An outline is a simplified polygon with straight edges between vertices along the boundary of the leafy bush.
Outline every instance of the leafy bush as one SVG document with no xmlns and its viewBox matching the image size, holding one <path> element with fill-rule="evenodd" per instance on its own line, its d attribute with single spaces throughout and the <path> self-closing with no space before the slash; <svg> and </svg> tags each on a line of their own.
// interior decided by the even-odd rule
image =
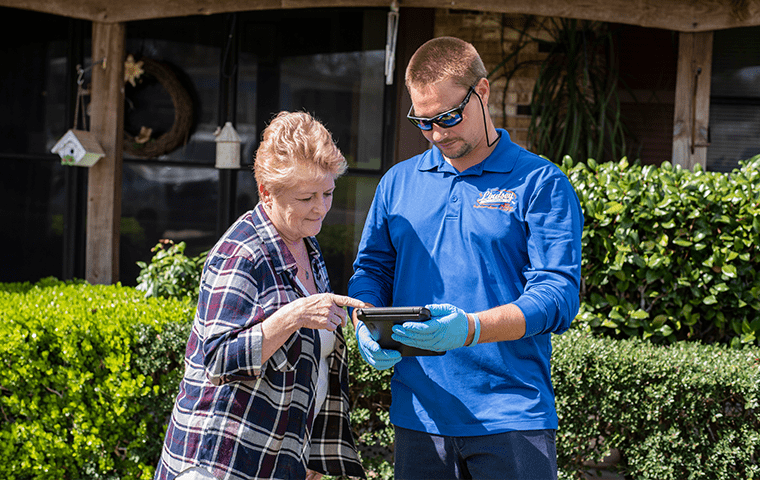
<svg viewBox="0 0 760 480">
<path fill-rule="evenodd" d="M 0 372 L 0 455 L 0 477 L 10 479 L 150 479 L 158 459 L 166 423 L 182 371 L 183 355 L 194 305 L 186 300 L 145 298 L 135 289 L 118 286 L 93 286 L 80 282 L 63 282 L 47 279 L 34 284 L 0 284 L 0 356 L 4 364 Z"/>
<path fill-rule="evenodd" d="M 739 350 L 717 345 L 709 346 L 694 342 L 681 342 L 664 346 L 634 338 L 621 341 L 608 338 L 595 338 L 576 329 L 554 338 L 552 368 L 560 426 L 557 439 L 558 459 L 564 478 L 580 478 L 586 460 L 599 461 L 613 449 L 618 449 L 622 455 L 617 470 L 628 478 L 660 480 L 707 479 L 760 479 L 760 349 L 752 347 Z"/>
<path fill-rule="evenodd" d="M 389 412 L 391 401 L 390 382 L 393 370 L 379 371 L 369 365 L 362 359 L 351 322 L 348 322 L 348 327 L 344 329 L 348 350 L 350 375 L 349 390 L 351 405 L 351 419 L 354 435 L 367 475 L 369 479 L 384 479 L 393 478 L 393 449 L 395 437 L 393 427 L 389 419 Z"/>
<path fill-rule="evenodd" d="M 698 166 L 692 171 L 665 163 L 659 168 L 626 161 L 598 165 L 590 158 L 586 164 L 573 165 L 567 157 L 563 166 L 580 199 L 585 215 L 583 242 L 581 309 L 576 321 L 592 331 L 622 337 L 635 336 L 659 341 L 698 340 L 708 343 L 720 342 L 738 346 L 757 343 L 760 336 L 760 155 L 729 174 L 702 171 Z"/>
<path fill-rule="evenodd" d="M 137 279 L 137 289 L 145 292 L 146 297 L 187 297 L 197 302 L 199 284 L 202 268 L 208 252 L 204 252 L 195 257 L 187 257 L 184 252 L 186 247 L 185 241 L 175 244 L 172 240 L 161 240 L 151 251 L 156 252 L 149 264 L 141 261 L 136 262 L 141 269 Z"/>
<path fill-rule="evenodd" d="M 552 369 L 559 422 L 557 445 L 560 479 L 583 478 L 590 471 L 589 462 L 599 462 L 614 449 L 621 452 L 621 461 L 613 468 L 628 478 L 660 480 L 760 478 L 760 349 L 749 347 L 741 351 L 718 345 L 704 345 L 697 342 L 681 342 L 671 345 L 658 345 L 636 338 L 621 340 L 594 337 L 577 328 L 554 338 Z M 360 358 L 350 326 L 346 331 L 349 347 L 351 378 L 352 424 L 368 478 L 393 479 L 393 429 L 388 419 L 391 371 L 377 372 Z"/>
<path fill-rule="evenodd" d="M 12 479 L 150 479 L 162 446 L 164 431 L 183 370 L 183 356 L 194 306 L 188 299 L 145 298 L 141 291 L 121 286 L 97 286 L 49 279 L 36 283 L 0 284 L 0 356 L 5 364 L 0 374 L 0 459 L 0 477 Z M 760 393 L 760 349 L 753 347 L 738 350 L 686 341 L 662 347 L 639 339 L 618 340 L 594 337 L 577 328 L 555 338 L 552 370 L 560 420 L 557 445 L 562 478 L 579 478 L 587 460 L 599 460 L 612 448 L 622 452 L 618 471 L 633 478 L 665 480 L 687 478 L 760 478 L 760 423 L 757 416 Z M 351 326 L 344 330 L 349 346 L 352 422 L 363 462 L 370 478 L 393 478 L 392 458 L 394 435 L 388 419 L 391 371 L 377 372 L 360 358 Z"/>
</svg>

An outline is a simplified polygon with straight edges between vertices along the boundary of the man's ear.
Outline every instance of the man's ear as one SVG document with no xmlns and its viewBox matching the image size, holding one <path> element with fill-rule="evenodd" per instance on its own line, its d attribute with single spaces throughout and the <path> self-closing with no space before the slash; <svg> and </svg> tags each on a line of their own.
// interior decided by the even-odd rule
<svg viewBox="0 0 760 480">
<path fill-rule="evenodd" d="M 484 104 L 488 106 L 488 99 L 490 95 L 490 84 L 487 78 L 481 78 L 478 82 L 475 87 L 476 92 L 480 95 Z"/>
</svg>

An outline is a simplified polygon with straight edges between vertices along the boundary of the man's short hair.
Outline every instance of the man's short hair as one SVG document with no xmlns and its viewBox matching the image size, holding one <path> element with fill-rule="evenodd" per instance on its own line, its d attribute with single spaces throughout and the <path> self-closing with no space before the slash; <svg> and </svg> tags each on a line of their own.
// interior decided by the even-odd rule
<svg viewBox="0 0 760 480">
<path fill-rule="evenodd" d="M 410 60 L 406 70 L 405 81 L 407 88 L 419 88 L 446 80 L 453 79 L 459 85 L 468 88 L 487 76 L 487 72 L 481 58 L 473 45 L 463 40 L 453 37 L 439 37 L 428 41 L 418 48 Z"/>
</svg>

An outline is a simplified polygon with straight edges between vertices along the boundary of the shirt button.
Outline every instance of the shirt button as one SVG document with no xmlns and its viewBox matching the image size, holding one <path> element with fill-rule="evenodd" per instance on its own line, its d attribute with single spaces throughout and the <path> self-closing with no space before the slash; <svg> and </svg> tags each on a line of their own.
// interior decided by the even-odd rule
<svg viewBox="0 0 760 480">
<path fill-rule="evenodd" d="M 453 202 L 457 202 L 458 200 L 458 198 L 455 194 L 453 197 L 452 195 L 452 200 Z"/>
</svg>

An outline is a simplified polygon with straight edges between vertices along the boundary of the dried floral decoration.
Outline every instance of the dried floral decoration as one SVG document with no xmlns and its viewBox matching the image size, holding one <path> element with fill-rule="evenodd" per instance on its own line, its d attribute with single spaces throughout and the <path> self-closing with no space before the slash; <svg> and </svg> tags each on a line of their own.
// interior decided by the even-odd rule
<svg viewBox="0 0 760 480">
<path fill-rule="evenodd" d="M 125 62 L 124 69 L 124 81 L 130 83 L 134 88 L 136 85 L 136 81 L 144 72 L 143 68 L 144 62 L 141 60 L 136 62 L 132 54 L 129 54 Z"/>
</svg>

